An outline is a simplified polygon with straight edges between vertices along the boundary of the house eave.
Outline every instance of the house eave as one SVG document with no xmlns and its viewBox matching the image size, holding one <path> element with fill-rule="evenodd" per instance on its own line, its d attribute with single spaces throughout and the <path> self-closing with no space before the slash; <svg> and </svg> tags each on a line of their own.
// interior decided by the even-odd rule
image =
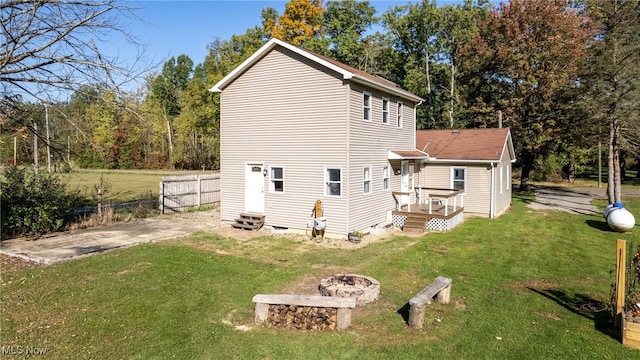
<svg viewBox="0 0 640 360">
<path fill-rule="evenodd" d="M 212 87 L 208 90 L 212 92 L 220 92 L 238 77 L 247 69 L 257 62 L 271 50 L 279 45 L 295 53 L 334 71 L 342 75 L 343 79 L 350 80 L 354 75 L 354 74 L 339 67 L 304 50 L 300 48 L 275 38 L 272 38 L 253 54 L 228 74 Z"/>
<path fill-rule="evenodd" d="M 425 153 L 418 150 L 413 150 L 419 153 L 422 155 L 418 155 L 404 156 L 395 152 L 391 150 L 388 150 L 388 160 L 423 160 L 429 159 L 429 155 Z"/>
<path fill-rule="evenodd" d="M 351 81 L 365 85 L 366 85 L 372 88 L 389 93 L 402 98 L 408 99 L 417 103 L 420 104 L 425 100 L 413 94 L 400 91 L 396 88 L 391 86 L 386 86 L 380 83 L 373 82 L 370 80 L 357 74 L 352 74 Z"/>
<path fill-rule="evenodd" d="M 487 160 L 483 159 L 447 159 L 433 158 L 429 158 L 422 161 L 425 163 L 445 163 L 468 164 L 488 164 L 499 163 L 500 159 Z"/>
</svg>

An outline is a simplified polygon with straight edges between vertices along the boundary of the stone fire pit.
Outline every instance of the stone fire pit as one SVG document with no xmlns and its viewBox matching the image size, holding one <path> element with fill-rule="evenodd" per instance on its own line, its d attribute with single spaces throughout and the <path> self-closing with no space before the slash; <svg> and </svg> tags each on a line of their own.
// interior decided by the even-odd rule
<svg viewBox="0 0 640 360">
<path fill-rule="evenodd" d="M 376 300 L 380 292 L 380 284 L 376 279 L 362 275 L 354 274 L 338 274 L 336 275 L 322 279 L 319 286 L 319 291 L 323 296 L 327 296 L 349 298 L 355 298 L 357 304 L 360 305 L 370 303 Z"/>
</svg>

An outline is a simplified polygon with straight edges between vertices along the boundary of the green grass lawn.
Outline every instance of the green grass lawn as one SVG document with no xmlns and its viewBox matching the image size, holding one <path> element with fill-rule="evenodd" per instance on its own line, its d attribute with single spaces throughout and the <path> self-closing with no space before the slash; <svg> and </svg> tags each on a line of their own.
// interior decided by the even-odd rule
<svg viewBox="0 0 640 360">
<path fill-rule="evenodd" d="M 614 279 L 616 239 L 622 238 L 633 244 L 640 242 L 640 230 L 625 234 L 605 231 L 602 216 L 584 216 L 548 211 L 534 211 L 525 207 L 530 198 L 515 196 L 512 210 L 498 219 L 469 219 L 451 232 L 412 237 L 397 236 L 356 250 L 328 249 L 312 243 L 269 236 L 240 241 L 202 232 L 192 237 L 139 246 L 36 269 L 2 273 L 1 346 L 46 347 L 48 358 L 255 359 L 517 359 L 639 359 L 640 351 L 625 348 L 607 328 L 607 305 Z M 253 325 L 253 295 L 260 293 L 279 293 L 294 289 L 302 291 L 326 276 L 341 272 L 353 272 L 373 277 L 381 282 L 381 295 L 377 302 L 354 309 L 351 328 L 343 332 L 300 332 Z M 439 275 L 453 278 L 451 305 L 433 304 L 428 307 L 422 331 L 406 327 L 407 301 Z M 625 199 L 625 204 L 640 220 L 640 199 Z M 250 326 L 250 331 L 235 330 L 236 325 Z"/>
<path fill-rule="evenodd" d="M 59 174 L 63 180 L 68 184 L 68 190 L 78 192 L 90 200 L 94 191 L 94 186 L 99 185 L 102 176 L 108 186 L 108 190 L 105 195 L 105 201 L 116 203 L 146 199 L 157 197 L 159 193 L 159 183 L 163 176 L 182 175 L 199 173 L 196 171 L 173 171 L 167 170 L 163 171 L 143 170 L 73 170 L 72 172 Z"/>
</svg>

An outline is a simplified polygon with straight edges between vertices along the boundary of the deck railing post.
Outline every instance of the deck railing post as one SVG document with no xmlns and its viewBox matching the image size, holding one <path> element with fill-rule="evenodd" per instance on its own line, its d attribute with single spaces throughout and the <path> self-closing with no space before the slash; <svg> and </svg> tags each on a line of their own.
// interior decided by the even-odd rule
<svg viewBox="0 0 640 360">
<path fill-rule="evenodd" d="M 448 216 L 448 203 L 449 199 L 447 197 L 445 200 L 445 216 Z"/>
</svg>

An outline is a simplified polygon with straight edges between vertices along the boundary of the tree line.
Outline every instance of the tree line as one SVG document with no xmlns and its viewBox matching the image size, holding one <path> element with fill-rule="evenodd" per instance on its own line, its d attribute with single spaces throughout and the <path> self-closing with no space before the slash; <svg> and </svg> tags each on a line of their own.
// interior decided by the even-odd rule
<svg viewBox="0 0 640 360">
<path fill-rule="evenodd" d="M 209 53 L 200 64 L 182 54 L 167 60 L 160 71 L 147 74 L 142 89 L 124 92 L 117 83 L 119 68 L 99 53 L 94 43 L 72 44 L 96 50 L 93 58 L 71 64 L 79 68 L 91 60 L 103 71 L 99 80 L 54 79 L 72 94 L 66 100 L 51 102 L 28 102 L 15 95 L 29 77 L 47 79 L 47 69 L 32 73 L 41 57 L 29 58 L 29 50 L 18 59 L 22 26 L 8 27 L 22 21 L 20 7 L 33 6 L 31 14 L 38 14 L 45 3 L 51 9 L 62 4 L 93 9 L 97 18 L 114 11 L 130 11 L 114 1 L 77 2 L 63 1 L 9 1 L 1 4 L 5 39 L 0 51 L 0 77 L 5 94 L 0 105 L 2 132 L 2 155 L 5 163 L 27 164 L 39 157 L 53 161 L 57 168 L 66 168 L 71 162 L 82 167 L 210 169 L 219 168 L 219 96 L 207 90 L 273 36 L 394 82 L 426 100 L 417 111 L 418 129 L 446 128 L 511 127 L 523 186 L 527 185 L 532 172 L 542 176 L 570 178 L 596 161 L 599 142 L 608 156 L 609 184 L 619 184 L 627 163 L 637 162 L 640 136 L 640 10 L 639 0 L 554 0 L 546 1 L 514 0 L 495 6 L 485 0 L 472 0 L 440 6 L 433 0 L 428 0 L 396 6 L 377 16 L 375 7 L 368 1 L 289 0 L 282 14 L 270 6 L 261 11 L 262 23 L 224 40 L 217 38 L 207 46 Z M 126 33 L 116 22 L 104 26 Z M 112 6 L 97 13 L 95 5 Z M 82 67 L 75 74 L 94 74 Z M 62 65 L 66 60 L 48 59 Z M 610 199 L 619 188 L 612 187 Z M 41 139 L 40 147 L 32 138 Z"/>
</svg>

